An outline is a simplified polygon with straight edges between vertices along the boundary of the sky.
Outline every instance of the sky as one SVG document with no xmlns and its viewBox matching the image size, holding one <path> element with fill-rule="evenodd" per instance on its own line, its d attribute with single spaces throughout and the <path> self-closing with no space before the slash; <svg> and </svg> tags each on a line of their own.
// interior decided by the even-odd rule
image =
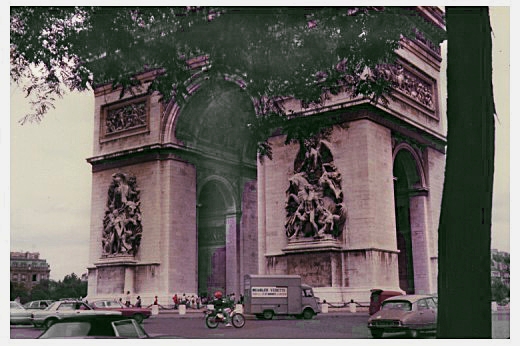
<svg viewBox="0 0 520 346">
<path fill-rule="evenodd" d="M 92 92 L 69 94 L 56 102 L 55 109 L 50 111 L 42 122 L 19 125 L 18 120 L 29 111 L 29 105 L 18 86 L 10 85 L 10 118 L 2 123 L 0 138 L 4 163 L 10 155 L 10 171 L 5 173 L 7 166 L 1 170 L 11 179 L 3 178 L 7 186 L 2 186 L 2 230 L 1 244 L 12 251 L 24 251 L 37 252 L 51 265 L 51 280 L 62 280 L 65 275 L 72 273 L 79 275 L 87 272 L 90 230 L 91 166 L 85 161 L 93 154 L 93 141 L 94 97 Z M 492 247 L 510 253 L 509 227 L 510 223 L 510 180 L 509 93 L 509 35 L 508 8 L 491 8 L 491 23 L 494 33 L 493 51 L 495 100 L 497 106 L 495 179 L 493 208 Z"/>
</svg>

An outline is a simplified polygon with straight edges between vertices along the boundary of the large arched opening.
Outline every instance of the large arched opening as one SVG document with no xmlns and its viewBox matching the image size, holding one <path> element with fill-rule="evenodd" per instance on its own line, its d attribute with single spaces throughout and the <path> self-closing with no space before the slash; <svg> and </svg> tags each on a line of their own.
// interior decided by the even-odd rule
<svg viewBox="0 0 520 346">
<path fill-rule="evenodd" d="M 417 197 L 423 197 L 426 192 L 420 159 L 412 147 L 407 144 L 403 143 L 394 150 L 394 163 L 393 167 L 396 229 L 396 233 L 398 253 L 398 262 L 399 282 L 400 288 L 408 294 L 418 293 L 417 291 L 416 272 L 420 272 L 419 268 L 423 261 L 424 254 L 418 254 L 420 246 L 420 239 L 424 238 L 424 224 L 425 218 L 424 211 L 416 207 L 418 202 Z"/>
<path fill-rule="evenodd" d="M 245 183 L 256 179 L 256 144 L 252 141 L 248 126 L 254 119 L 255 113 L 251 98 L 237 84 L 222 79 L 204 81 L 179 111 L 175 127 L 175 136 L 186 147 L 185 158 L 195 165 L 197 173 L 197 241 L 198 295 L 210 295 L 217 289 L 227 293 L 239 292 L 242 273 L 240 246 L 242 241 L 241 234 L 242 201 Z"/>
</svg>

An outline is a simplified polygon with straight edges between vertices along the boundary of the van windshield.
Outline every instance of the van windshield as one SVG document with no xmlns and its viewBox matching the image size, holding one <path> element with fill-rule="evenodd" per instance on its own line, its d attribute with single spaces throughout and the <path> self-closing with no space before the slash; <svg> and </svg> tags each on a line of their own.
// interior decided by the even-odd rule
<svg viewBox="0 0 520 346">
<path fill-rule="evenodd" d="M 306 288 L 302 289 L 302 296 L 305 297 L 313 297 L 313 293 L 312 289 L 304 289 Z"/>
</svg>

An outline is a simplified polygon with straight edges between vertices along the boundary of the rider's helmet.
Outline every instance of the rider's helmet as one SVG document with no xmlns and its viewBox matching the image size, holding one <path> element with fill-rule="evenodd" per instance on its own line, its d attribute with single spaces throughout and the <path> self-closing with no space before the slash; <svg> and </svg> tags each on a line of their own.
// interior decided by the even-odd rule
<svg viewBox="0 0 520 346">
<path fill-rule="evenodd" d="M 215 298 L 217 299 L 221 299 L 223 295 L 224 294 L 220 291 L 216 291 L 214 294 Z"/>
</svg>

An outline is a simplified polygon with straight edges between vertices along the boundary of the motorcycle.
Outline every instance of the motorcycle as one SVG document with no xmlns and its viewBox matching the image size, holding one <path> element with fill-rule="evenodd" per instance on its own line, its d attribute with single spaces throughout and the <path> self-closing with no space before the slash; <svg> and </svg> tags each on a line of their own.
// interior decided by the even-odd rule
<svg viewBox="0 0 520 346">
<path fill-rule="evenodd" d="M 204 313 L 206 314 L 205 318 L 205 322 L 207 327 L 213 329 L 218 327 L 219 323 L 227 323 L 224 313 L 215 311 L 214 309 L 209 309 Z M 236 328 L 242 328 L 245 324 L 245 319 L 244 315 L 230 308 L 225 308 L 226 312 L 228 313 L 231 324 Z"/>
</svg>

